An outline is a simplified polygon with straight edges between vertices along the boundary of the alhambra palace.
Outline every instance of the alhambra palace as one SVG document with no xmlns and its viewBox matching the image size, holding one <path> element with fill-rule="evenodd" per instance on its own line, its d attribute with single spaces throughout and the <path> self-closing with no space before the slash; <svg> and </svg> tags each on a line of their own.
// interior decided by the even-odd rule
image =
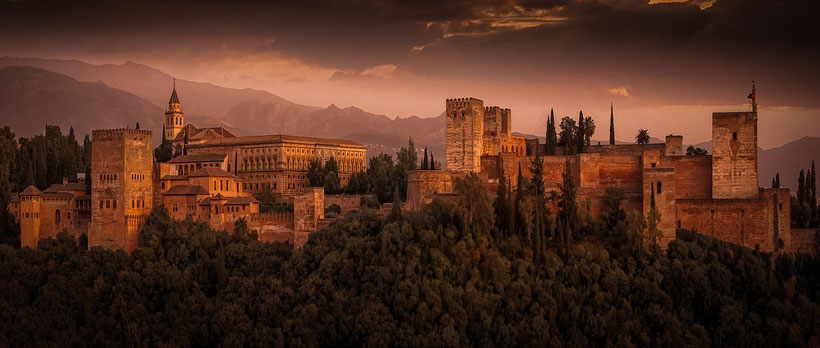
<svg viewBox="0 0 820 348">
<path fill-rule="evenodd" d="M 163 138 L 186 147 L 187 152 L 165 163 L 154 163 L 151 131 L 132 129 L 93 130 L 92 138 L 91 195 L 87 195 L 84 183 L 55 184 L 43 191 L 29 186 L 8 206 L 21 225 L 21 246 L 36 247 L 39 240 L 65 230 L 75 235 L 88 234 L 88 247 L 122 248 L 129 252 L 137 248 L 139 231 L 154 206 L 164 205 L 174 219 L 190 218 L 208 223 L 211 227 L 232 231 L 234 222 L 243 217 L 263 241 L 288 241 L 298 247 L 305 243 L 309 234 L 327 223 L 324 209 L 335 203 L 345 211 L 359 209 L 359 196 L 325 195 L 322 188 L 309 187 L 307 172 L 311 161 L 326 161 L 333 157 L 338 163 L 342 186 L 353 173 L 367 169 L 366 147 L 350 140 L 283 135 L 236 136 L 222 127 L 200 128 L 186 122 L 175 87 L 165 112 Z M 732 243 L 765 251 L 786 252 L 792 250 L 789 188 L 761 188 L 758 184 L 757 134 L 758 128 L 757 106 L 753 98 L 751 112 L 715 112 L 712 116 L 713 154 L 686 156 L 682 135 L 668 135 L 663 143 L 590 146 L 585 153 L 564 155 L 560 148 L 555 155 L 543 156 L 543 169 L 546 192 L 558 191 L 567 167 L 578 184 L 578 201 L 595 216 L 599 211 L 606 188 L 619 188 L 625 193 L 624 209 L 648 213 L 652 191 L 660 214 L 661 246 L 665 246 L 675 238 L 676 228 L 691 229 Z M 536 152 L 546 145 L 511 133 L 512 117 L 510 109 L 484 105 L 483 101 L 475 98 L 446 99 L 446 170 L 417 170 L 409 173 L 406 209 L 417 209 L 437 198 L 446 199 L 454 195 L 454 179 L 475 172 L 494 191 L 502 174 L 516 188 L 519 167 L 525 177 L 531 177 L 531 163 Z M 261 213 L 252 193 L 267 188 L 294 205 L 293 212 Z"/>
</svg>

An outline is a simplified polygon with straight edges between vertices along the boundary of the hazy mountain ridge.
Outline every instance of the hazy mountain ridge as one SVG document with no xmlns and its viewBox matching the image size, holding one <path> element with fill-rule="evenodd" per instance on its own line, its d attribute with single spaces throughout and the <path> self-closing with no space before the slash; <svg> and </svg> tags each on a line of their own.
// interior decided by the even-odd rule
<svg viewBox="0 0 820 348">
<path fill-rule="evenodd" d="M 0 126 L 9 125 L 20 137 L 42 132 L 46 123 L 59 125 L 65 130 L 73 126 L 78 136 L 100 128 L 133 127 L 139 121 L 142 128 L 152 130 L 159 134 L 172 78 L 156 69 L 130 62 L 120 65 L 93 65 L 77 61 L 51 60 L 35 58 L 5 58 L 0 58 L 0 67 L 11 64 L 31 62 L 61 71 L 76 69 L 70 76 L 34 67 L 8 67 L 0 69 Z M 339 108 L 334 105 L 324 108 L 313 107 L 296 104 L 267 92 L 249 89 L 229 89 L 210 84 L 178 80 L 177 84 L 186 115 L 186 121 L 201 126 L 214 126 L 222 124 L 239 135 L 270 134 L 287 134 L 345 138 L 357 141 L 367 146 L 370 156 L 380 153 L 394 154 L 412 135 L 419 150 L 427 146 L 443 164 L 445 160 L 445 130 L 444 113 L 432 118 L 409 117 L 392 119 L 386 116 L 370 113 L 355 107 Z M 794 187 L 799 170 L 809 167 L 812 159 L 819 162 L 820 137 L 805 137 L 780 147 L 766 150 L 759 149 L 759 176 L 761 186 L 769 186 L 774 175 L 779 172 L 784 187 Z M 216 116 L 207 111 L 207 105 L 213 106 L 212 111 L 224 110 L 224 114 Z M 711 152 L 711 142 L 694 144 Z M 543 143 L 544 137 L 514 132 L 529 138 L 538 137 Z M 139 93 L 148 94 L 152 101 L 141 98 Z M 663 141 L 652 137 L 652 143 Z"/>
</svg>

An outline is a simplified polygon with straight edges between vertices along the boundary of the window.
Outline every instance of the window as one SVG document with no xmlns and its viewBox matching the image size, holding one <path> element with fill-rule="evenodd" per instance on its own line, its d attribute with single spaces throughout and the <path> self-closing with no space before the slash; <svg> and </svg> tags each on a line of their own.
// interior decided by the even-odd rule
<svg viewBox="0 0 820 348">
<path fill-rule="evenodd" d="M 745 216 L 745 210 L 741 210 L 741 217 Z"/>
<path fill-rule="evenodd" d="M 116 209 L 117 205 L 117 200 L 113 200 L 112 204 L 112 208 L 115 209 Z"/>
<path fill-rule="evenodd" d="M 61 217 L 60 210 L 58 209 L 56 210 L 55 211 L 55 223 L 58 224 L 61 222 Z"/>
<path fill-rule="evenodd" d="M 164 190 L 165 190 L 166 186 L 166 183 L 164 182 L 162 183 L 161 184 L 161 189 Z"/>
<path fill-rule="evenodd" d="M 783 210 L 783 206 L 782 203 L 779 203 L 779 210 L 782 211 Z"/>
<path fill-rule="evenodd" d="M 99 203 L 99 208 L 102 209 L 103 207 L 104 202 L 101 200 Z"/>
<path fill-rule="evenodd" d="M 655 168 L 656 167 L 656 163 L 654 162 L 652 162 L 651 165 L 652 168 Z"/>
<path fill-rule="evenodd" d="M 657 184 L 657 194 L 661 194 L 662 192 L 662 182 L 658 181 Z"/>
<path fill-rule="evenodd" d="M 681 220 L 677 220 L 677 229 L 681 229 L 682 227 Z"/>
<path fill-rule="evenodd" d="M 733 132 L 732 134 L 732 138 L 733 140 L 737 140 L 738 139 L 737 134 L 737 132 Z"/>
<path fill-rule="evenodd" d="M 110 200 L 106 200 L 105 202 L 105 206 L 106 208 L 110 208 Z"/>
</svg>

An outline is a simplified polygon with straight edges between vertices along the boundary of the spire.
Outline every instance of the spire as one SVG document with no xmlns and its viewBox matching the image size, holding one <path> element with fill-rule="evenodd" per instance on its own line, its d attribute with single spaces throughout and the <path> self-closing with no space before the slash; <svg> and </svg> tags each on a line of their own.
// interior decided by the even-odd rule
<svg viewBox="0 0 820 348">
<path fill-rule="evenodd" d="M 173 80 L 173 89 L 169 102 L 169 104 L 173 104 L 174 103 L 178 104 L 180 103 L 175 87 L 175 77 Z"/>
</svg>

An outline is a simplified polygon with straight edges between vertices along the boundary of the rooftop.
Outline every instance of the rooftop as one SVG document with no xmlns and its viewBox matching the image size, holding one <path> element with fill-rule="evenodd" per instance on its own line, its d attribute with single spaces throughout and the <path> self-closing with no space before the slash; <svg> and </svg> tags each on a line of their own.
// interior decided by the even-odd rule
<svg viewBox="0 0 820 348">
<path fill-rule="evenodd" d="M 227 145 L 267 144 L 270 143 L 302 143 L 326 145 L 336 145 L 358 147 L 364 149 L 364 146 L 354 141 L 345 139 L 336 139 L 304 136 L 284 135 L 263 135 L 261 136 L 248 136 L 228 138 L 206 139 L 203 143 L 195 144 L 189 144 L 189 147 L 203 147 Z"/>
<path fill-rule="evenodd" d="M 191 155 L 182 155 L 175 157 L 168 161 L 168 163 L 179 163 L 202 162 L 214 162 L 223 161 L 227 156 L 227 154 L 193 154 Z"/>
<path fill-rule="evenodd" d="M 206 189 L 199 185 L 175 185 L 165 192 L 164 195 L 207 195 L 210 193 Z"/>
<path fill-rule="evenodd" d="M 204 167 L 188 175 L 188 177 L 227 177 L 238 178 L 233 174 L 229 173 L 219 168 L 213 167 Z"/>
</svg>

